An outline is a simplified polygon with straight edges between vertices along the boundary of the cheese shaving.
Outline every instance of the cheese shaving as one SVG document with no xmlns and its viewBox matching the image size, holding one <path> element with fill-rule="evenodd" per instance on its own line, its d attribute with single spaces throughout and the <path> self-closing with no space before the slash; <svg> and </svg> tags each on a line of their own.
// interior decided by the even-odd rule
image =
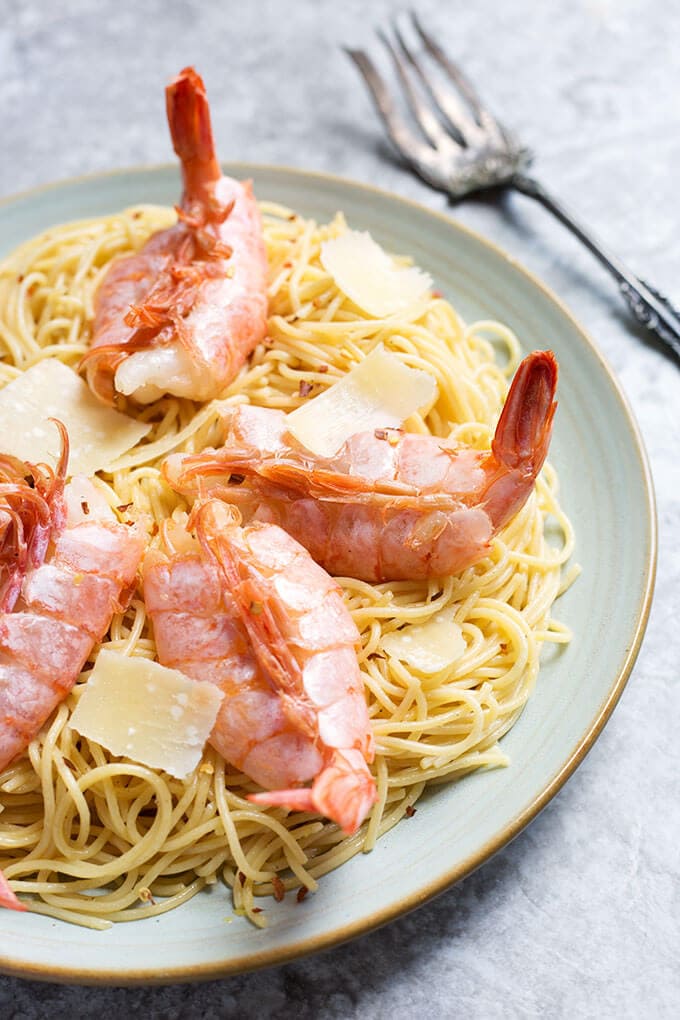
<svg viewBox="0 0 680 1020">
<path fill-rule="evenodd" d="M 100 744 L 113 754 L 125 757 L 152 768 L 160 769 L 181 780 L 195 769 L 200 762 L 205 744 L 212 730 L 224 695 L 214 684 L 190 680 L 178 671 L 140 657 L 128 657 L 103 648 L 72 716 L 71 725 L 81 735 Z"/>
<path fill-rule="evenodd" d="M 349 230 L 338 237 L 325 242 L 321 246 L 320 261 L 342 292 L 363 311 L 374 317 L 381 318 L 406 311 L 427 295 L 432 285 L 431 277 L 416 267 L 399 266 L 368 233 Z"/>
<path fill-rule="evenodd" d="M 3 452 L 33 463 L 43 462 L 54 466 L 57 462 L 60 448 L 59 433 L 49 418 L 57 418 L 66 426 L 71 441 L 68 474 L 89 476 L 106 467 L 137 444 L 151 429 L 150 425 L 138 422 L 103 405 L 95 398 L 84 381 L 71 369 L 55 358 L 44 358 L 0 390 L 0 430 Z"/>
<path fill-rule="evenodd" d="M 465 652 L 466 644 L 460 627 L 455 621 L 450 613 L 440 612 L 423 624 L 406 624 L 403 628 L 383 636 L 382 646 L 389 656 L 401 660 L 413 669 L 427 675 L 436 673 L 453 665 Z"/>
<path fill-rule="evenodd" d="M 412 414 L 431 405 L 437 398 L 437 385 L 433 376 L 426 372 L 408 367 L 394 353 L 386 352 L 381 344 L 339 381 L 317 397 L 293 411 L 287 416 L 287 428 L 298 441 L 318 456 L 332 457 L 352 435 L 377 428 L 397 428 Z"/>
</svg>

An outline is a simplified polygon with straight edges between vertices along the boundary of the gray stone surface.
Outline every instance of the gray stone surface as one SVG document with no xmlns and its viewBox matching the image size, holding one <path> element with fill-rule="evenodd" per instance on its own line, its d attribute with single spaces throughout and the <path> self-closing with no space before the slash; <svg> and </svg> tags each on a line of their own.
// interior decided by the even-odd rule
<svg viewBox="0 0 680 1020">
<path fill-rule="evenodd" d="M 679 369 L 633 329 L 609 281 L 577 243 L 525 198 L 469 201 L 455 210 L 460 219 L 506 248 L 556 290 L 590 332 L 618 374 L 642 428 L 656 483 L 661 533 L 657 593 L 642 653 L 618 709 L 582 767 L 527 831 L 465 882 L 404 919 L 342 948 L 268 971 L 199 986 L 85 990 L 0 978 L 1 1018 L 81 1017 L 134 1014 L 151 1017 L 475 1017 L 668 1017 L 680 1015 L 680 852 L 679 689 L 680 459 L 678 455 Z M 207 79 L 222 156 L 328 170 L 378 184 L 442 210 L 448 203 L 387 157 L 372 110 L 338 43 L 356 44 L 398 8 L 388 1 L 238 2 L 74 0 L 70 3 L 0 0 L 0 196 L 68 175 L 171 158 L 159 89 L 184 63 L 195 62 Z M 676 191 L 680 158 L 680 8 L 662 0 L 477 0 L 473 3 L 417 0 L 415 5 L 481 86 L 487 98 L 540 154 L 539 173 L 621 256 L 680 302 L 680 208 Z"/>
</svg>

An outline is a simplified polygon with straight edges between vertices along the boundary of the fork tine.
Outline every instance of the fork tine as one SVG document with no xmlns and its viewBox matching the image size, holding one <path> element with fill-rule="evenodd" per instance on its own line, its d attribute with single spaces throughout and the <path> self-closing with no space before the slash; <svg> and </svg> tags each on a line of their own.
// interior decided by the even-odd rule
<svg viewBox="0 0 680 1020">
<path fill-rule="evenodd" d="M 394 145 L 402 156 L 425 180 L 439 188 L 445 187 L 447 177 L 441 170 L 437 152 L 414 135 L 396 109 L 384 80 L 372 61 L 364 51 L 345 47 L 345 51 L 354 62 L 368 87 L 378 113 Z"/>
<path fill-rule="evenodd" d="M 399 54 L 389 38 L 384 32 L 378 31 L 378 36 L 390 55 L 403 88 L 409 106 L 414 117 L 424 134 L 436 149 L 440 150 L 444 154 L 451 155 L 459 150 L 458 142 L 445 132 L 438 120 L 429 107 L 418 94 L 411 79 L 404 57 Z M 411 65 L 415 66 L 411 57 L 395 29 L 395 33 L 402 52 Z M 420 68 L 414 67 L 419 72 Z"/>
<path fill-rule="evenodd" d="M 478 124 L 469 115 L 463 105 L 453 93 L 445 90 L 429 75 L 425 71 L 421 63 L 407 44 L 395 19 L 392 27 L 400 49 L 404 57 L 416 73 L 448 127 L 456 139 L 460 139 L 463 144 L 469 145 L 481 142 L 483 138 L 483 132 Z"/>
<path fill-rule="evenodd" d="M 486 132 L 492 133 L 497 137 L 504 138 L 503 130 L 495 118 L 481 100 L 478 94 L 467 77 L 457 65 L 453 63 L 445 52 L 423 27 L 415 11 L 411 10 L 410 15 L 413 26 L 427 50 L 456 86 L 474 113 L 478 123 Z M 437 97 L 437 101 L 445 100 L 449 104 L 451 98 L 449 94 L 440 90 L 441 94 Z M 445 110 L 446 115 L 450 116 L 449 111 Z"/>
</svg>

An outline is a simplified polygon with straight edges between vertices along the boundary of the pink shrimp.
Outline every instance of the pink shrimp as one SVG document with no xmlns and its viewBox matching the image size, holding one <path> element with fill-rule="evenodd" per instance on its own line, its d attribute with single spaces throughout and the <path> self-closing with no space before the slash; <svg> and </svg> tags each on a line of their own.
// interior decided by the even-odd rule
<svg viewBox="0 0 680 1020">
<path fill-rule="evenodd" d="M 137 568 L 143 550 L 144 536 L 136 524 L 130 527 L 120 524 L 106 502 L 86 478 L 75 478 L 63 485 L 69 445 L 65 430 L 61 424 L 62 452 L 57 472 L 50 477 L 49 469 L 5 458 L 3 466 L 16 469 L 15 483 L 6 482 L 0 487 L 1 513 L 11 516 L 11 526 L 5 530 L 0 575 L 5 577 L 0 627 L 0 771 L 21 754 L 74 684 L 93 647 L 109 627 L 113 613 L 126 607 L 132 594 Z M 4 877 L 0 874 L 0 905 L 18 909 Z"/>
<path fill-rule="evenodd" d="M 199 541 L 192 537 L 179 520 L 169 521 L 161 530 L 162 548 L 147 552 L 143 567 L 145 603 L 153 624 L 159 660 L 195 679 L 212 681 L 226 694 L 210 740 L 219 753 L 269 792 L 251 795 L 253 802 L 318 812 L 334 820 L 349 834 L 357 830 L 376 798 L 375 784 L 367 765 L 373 758 L 374 748 L 355 650 L 359 635 L 336 585 L 297 542 L 276 526 L 258 523 L 241 529 L 238 511 L 217 500 L 196 503 L 187 527 L 195 527 Z"/>
<path fill-rule="evenodd" d="M 139 253 L 115 260 L 96 293 L 92 349 L 81 361 L 92 391 L 104 401 L 113 404 L 118 392 L 146 404 L 167 392 L 202 401 L 216 396 L 235 375 L 267 330 L 267 263 L 260 216 L 250 182 L 241 183 L 223 175 L 214 148 L 208 104 L 202 78 L 191 68 L 184 68 L 166 89 L 167 112 L 174 148 L 182 164 L 183 192 L 177 225 L 153 235 Z"/>
<path fill-rule="evenodd" d="M 556 403 L 557 364 L 551 352 L 534 352 L 519 365 L 497 426 L 490 451 L 482 452 L 442 439 L 388 429 L 352 436 L 334 458 L 316 458 L 287 433 L 285 413 L 276 410 L 237 405 L 226 413 L 227 440 L 223 448 L 189 456 L 175 455 L 165 462 L 164 475 L 173 487 L 187 495 L 209 492 L 238 504 L 244 515 L 277 523 L 307 548 L 315 560 L 333 575 L 346 575 L 372 582 L 405 579 L 419 579 L 456 573 L 481 559 L 489 550 L 491 539 L 526 502 L 547 455 Z"/>
</svg>

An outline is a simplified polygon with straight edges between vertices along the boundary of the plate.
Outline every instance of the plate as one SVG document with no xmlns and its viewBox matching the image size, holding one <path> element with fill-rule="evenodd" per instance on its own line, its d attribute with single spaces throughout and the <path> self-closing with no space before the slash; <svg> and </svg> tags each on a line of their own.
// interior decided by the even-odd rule
<svg viewBox="0 0 680 1020">
<path fill-rule="evenodd" d="M 528 824 L 584 758 L 617 702 L 638 652 L 652 597 L 656 552 L 656 529 L 652 484 L 639 432 L 620 389 L 598 351 L 557 299 L 506 254 L 451 219 L 370 187 L 329 176 L 266 166 L 232 164 L 226 170 L 237 177 L 253 177 L 257 195 L 284 203 L 306 216 L 326 220 L 342 209 L 353 227 L 368 230 L 390 250 L 411 254 L 467 319 L 498 318 L 517 332 L 524 351 L 551 346 L 560 362 L 559 409 L 550 457 L 561 476 L 563 505 L 575 524 L 582 577 L 559 601 L 558 615 L 573 628 L 577 638 L 567 649 L 546 649 L 537 688 L 522 716 L 502 743 L 512 762 L 508 768 L 471 775 L 456 783 L 434 789 L 419 802 L 417 815 L 386 834 L 371 854 L 359 856 L 321 880 L 319 892 L 299 905 L 290 895 L 283 904 L 265 903 L 270 925 L 263 932 L 232 916 L 230 895 L 221 884 L 201 893 L 189 903 L 161 917 L 117 925 L 105 932 L 93 932 L 37 915 L 0 911 L 0 970 L 27 978 L 107 984 L 157 983 L 212 978 L 285 961 L 362 934 L 427 901 L 480 865 Z M 175 203 L 179 192 L 178 172 L 173 166 L 126 171 L 69 181 L 12 198 L 0 206 L 0 256 L 52 224 L 111 212 L 140 202 Z"/>
</svg>

